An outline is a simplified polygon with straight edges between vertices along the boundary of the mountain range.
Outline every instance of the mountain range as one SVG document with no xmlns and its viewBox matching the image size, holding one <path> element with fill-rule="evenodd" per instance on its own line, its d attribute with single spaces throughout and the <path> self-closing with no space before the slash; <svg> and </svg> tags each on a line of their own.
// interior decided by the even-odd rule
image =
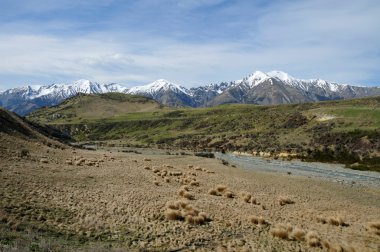
<svg viewBox="0 0 380 252">
<path fill-rule="evenodd" d="M 195 107 L 202 107 L 213 106 L 228 103 L 271 104 L 279 104 L 313 102 L 329 100 L 334 100 L 356 98 L 380 95 L 380 87 L 371 87 L 340 84 L 319 79 L 313 79 L 305 80 L 295 78 L 284 72 L 280 71 L 273 71 L 266 73 L 258 71 L 240 80 L 234 81 L 195 87 L 189 89 L 162 79 L 156 81 L 150 84 L 128 88 L 115 83 L 107 84 L 101 84 L 87 80 L 80 80 L 70 84 L 53 84 L 45 86 L 31 86 L 9 89 L 0 93 L 0 106 L 17 113 L 21 115 L 25 115 L 41 107 L 57 105 L 64 100 L 80 93 L 93 94 L 116 92 L 145 96 L 153 99 L 164 105 L 175 107 L 182 107 L 186 106 Z"/>
</svg>

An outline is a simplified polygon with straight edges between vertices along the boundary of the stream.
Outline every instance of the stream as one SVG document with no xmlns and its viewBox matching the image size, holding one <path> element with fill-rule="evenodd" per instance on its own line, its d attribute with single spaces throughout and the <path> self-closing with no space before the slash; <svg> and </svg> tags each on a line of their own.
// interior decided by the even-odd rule
<svg viewBox="0 0 380 252">
<path fill-rule="evenodd" d="M 244 169 L 251 170 L 287 174 L 324 179 L 345 184 L 354 184 L 380 188 L 380 173 L 376 172 L 355 170 L 344 168 L 344 165 L 313 162 L 304 162 L 297 160 L 287 161 L 261 158 L 261 157 L 238 155 L 230 153 L 223 154 L 221 153 L 215 153 L 216 158 L 222 159 L 227 161 L 231 164 L 235 165 Z"/>
</svg>

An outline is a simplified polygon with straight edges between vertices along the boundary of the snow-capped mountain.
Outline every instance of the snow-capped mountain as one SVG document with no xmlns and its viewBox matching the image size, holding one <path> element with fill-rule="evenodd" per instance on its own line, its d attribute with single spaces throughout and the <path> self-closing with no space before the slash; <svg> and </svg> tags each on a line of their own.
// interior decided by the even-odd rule
<svg viewBox="0 0 380 252">
<path fill-rule="evenodd" d="M 363 97 L 380 95 L 380 87 L 368 87 L 356 86 L 344 84 L 340 84 L 319 79 L 313 79 L 305 80 L 295 78 L 284 72 L 280 71 L 273 71 L 266 73 L 258 71 L 238 81 L 232 82 L 226 90 L 221 94 L 215 97 L 207 106 L 216 105 L 226 103 L 242 103 L 265 104 L 279 104 L 290 103 L 313 102 L 327 100 L 332 100 Z"/>
<path fill-rule="evenodd" d="M 34 110 L 44 106 L 53 106 L 68 98 L 75 96 L 79 93 L 94 94 L 112 92 L 124 92 L 128 89 L 117 84 L 101 84 L 87 80 L 79 80 L 71 84 L 53 84 L 45 86 L 29 86 L 11 89 L 1 92 L 0 93 L 0 106 L 4 107 L 21 115 L 24 115 Z"/>
<path fill-rule="evenodd" d="M 194 106 L 195 104 L 192 99 L 191 94 L 189 90 L 181 86 L 167 81 L 163 79 L 159 79 L 152 83 L 146 85 L 133 87 L 125 92 L 126 94 L 140 95 L 151 98 L 165 105 L 174 107 L 189 106 Z"/>
<path fill-rule="evenodd" d="M 277 104 L 309 102 L 363 97 L 380 95 L 380 87 L 369 87 L 340 84 L 319 79 L 311 79 L 307 80 L 295 78 L 284 72 L 280 71 L 271 71 L 266 73 L 257 71 L 252 74 L 240 80 L 196 87 L 188 89 L 184 87 L 162 79 L 146 85 L 133 87 L 129 89 L 120 85 L 115 83 L 107 84 L 101 84 L 87 80 L 80 80 L 70 84 L 55 84 L 44 86 L 29 86 L 7 90 L 0 93 L 0 105 L 21 115 L 24 115 L 40 107 L 56 105 L 64 100 L 80 93 L 93 94 L 112 92 L 119 92 L 128 94 L 139 95 L 151 98 L 165 105 L 177 107 L 185 106 L 196 107 L 212 106 L 227 103 Z"/>
</svg>

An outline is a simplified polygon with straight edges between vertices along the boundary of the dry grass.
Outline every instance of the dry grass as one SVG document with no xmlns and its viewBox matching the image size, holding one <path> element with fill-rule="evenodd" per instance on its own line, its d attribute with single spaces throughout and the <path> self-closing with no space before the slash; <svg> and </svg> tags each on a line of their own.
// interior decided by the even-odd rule
<svg viewBox="0 0 380 252">
<path fill-rule="evenodd" d="M 306 239 L 307 243 L 310 247 L 316 247 L 320 246 L 320 239 L 317 233 L 313 231 L 309 231 L 306 235 Z"/>
<path fill-rule="evenodd" d="M 217 191 L 221 193 L 227 190 L 227 187 L 224 185 L 217 185 L 216 188 Z"/>
<path fill-rule="evenodd" d="M 327 219 L 327 223 L 331 225 L 340 226 L 348 226 L 348 224 L 344 221 L 343 217 L 339 216 L 335 216 L 337 217 L 330 217 Z"/>
<path fill-rule="evenodd" d="M 225 193 L 223 195 L 227 198 L 234 198 L 234 193 L 230 191 L 225 191 Z"/>
<path fill-rule="evenodd" d="M 190 184 L 191 186 L 195 186 L 198 187 L 200 184 L 198 181 L 191 181 Z"/>
<path fill-rule="evenodd" d="M 380 230 L 380 221 L 376 222 L 373 222 L 369 223 L 369 227 L 371 228 Z"/>
<path fill-rule="evenodd" d="M 244 192 L 244 191 L 240 193 L 240 197 L 243 201 L 247 203 L 251 203 L 257 205 L 258 205 L 257 199 L 253 197 L 250 193 L 246 192 Z"/>
<path fill-rule="evenodd" d="M 212 188 L 212 190 L 211 188 L 208 192 L 209 195 L 217 196 L 221 196 L 220 192 L 219 194 L 217 190 Z"/>
<path fill-rule="evenodd" d="M 377 235 L 379 235 L 380 237 L 380 221 L 376 221 L 378 222 L 373 222 L 369 223 L 368 228 L 369 226 L 370 231 L 371 231 Z"/>
<path fill-rule="evenodd" d="M 303 241 L 305 238 L 305 231 L 303 229 L 296 227 L 295 227 L 290 234 L 290 239 L 293 239 L 299 241 Z"/>
<path fill-rule="evenodd" d="M 282 206 L 289 204 L 294 204 L 295 202 L 289 198 L 287 197 L 280 197 L 278 200 L 279 204 Z"/>
<path fill-rule="evenodd" d="M 255 216 L 251 216 L 250 215 L 249 220 L 252 224 L 259 225 L 268 225 L 269 223 L 261 216 L 259 217 Z"/>
<path fill-rule="evenodd" d="M 201 225 L 210 220 L 208 216 L 205 212 L 201 212 L 186 202 L 182 201 L 179 201 L 175 202 L 169 202 L 166 204 L 167 210 L 165 211 L 165 215 L 167 220 L 179 220 L 184 221 L 189 224 L 196 225 Z"/>
<path fill-rule="evenodd" d="M 194 195 L 190 193 L 185 191 L 185 193 L 181 196 L 183 197 L 190 200 L 194 200 L 195 198 L 195 196 Z"/>
<path fill-rule="evenodd" d="M 183 220 L 183 218 L 180 211 L 179 210 L 169 209 L 167 211 L 166 209 L 165 215 L 167 220 Z"/>
<path fill-rule="evenodd" d="M 325 218 L 322 216 L 318 216 L 316 219 L 318 223 L 326 224 L 327 222 L 326 218 Z"/>
<path fill-rule="evenodd" d="M 148 166 L 145 166 L 144 169 L 146 170 L 150 170 L 152 169 Z"/>
<path fill-rule="evenodd" d="M 151 163 L 142 162 L 144 156 L 114 152 L 103 157 L 103 153 L 91 152 L 79 150 L 76 155 L 84 155 L 74 159 L 71 150 L 62 154 L 55 149 L 56 155 L 50 149 L 49 163 L 41 165 L 38 160 L 46 155 L 46 150 L 36 154 L 31 146 L 31 158 L 19 162 L 17 157 L 5 161 L 8 150 L 2 154 L 0 145 L 1 166 L 0 171 L 0 208 L 4 213 L 0 221 L 16 231 L 31 222 L 39 227 L 80 239 L 84 238 L 95 243 L 104 242 L 114 247 L 120 244 L 125 251 L 165 251 L 177 249 L 188 250 L 194 248 L 206 251 L 211 250 L 219 245 L 224 246 L 230 251 L 323 251 L 318 248 L 307 248 L 306 233 L 314 225 L 309 221 L 316 218 L 314 213 L 325 210 L 326 217 L 335 215 L 350 196 L 349 220 L 355 220 L 349 228 L 338 228 L 316 224 L 313 230 L 338 243 L 348 238 L 352 244 L 358 248 L 374 248 L 380 237 L 369 231 L 376 230 L 376 223 L 369 226 L 369 220 L 379 220 L 378 207 L 378 193 L 368 192 L 360 187 L 342 187 L 329 182 L 321 181 L 315 184 L 314 180 L 263 174 L 224 167 L 212 160 L 201 160 L 191 157 L 156 155 Z M 291 229 L 285 225 L 278 231 L 286 233 L 275 237 L 285 237 L 286 241 L 271 237 L 269 231 L 272 226 L 264 226 L 265 220 L 277 222 L 291 222 L 294 228 Z M 74 162 L 82 158 L 95 163 L 102 163 L 100 168 L 82 166 L 73 167 L 65 163 L 66 158 Z M 280 207 L 277 201 L 279 196 L 291 196 L 298 203 L 289 207 Z M 241 198 L 235 200 L 205 195 L 210 187 L 214 190 L 211 194 L 226 196 L 226 192 L 236 192 Z M 187 168 L 187 164 L 201 165 L 205 169 L 218 171 L 217 176 Z M 181 189 L 196 196 L 196 202 L 175 194 Z M 225 188 L 221 194 L 216 187 L 220 183 L 232 188 Z M 256 207 L 251 204 L 255 196 L 261 202 L 260 207 Z M 214 220 L 209 224 L 196 226 L 207 222 L 208 217 L 203 211 L 212 216 Z M 167 202 L 176 198 L 183 200 L 161 207 Z M 169 177 L 169 172 L 183 172 L 180 176 Z M 171 169 L 163 167 L 165 163 L 174 164 L 175 168 Z M 188 183 L 189 190 L 179 184 L 181 180 Z M 239 192 L 248 191 L 246 199 Z M 159 168 L 156 175 L 152 171 L 155 167 Z M 134 158 L 138 158 L 138 163 L 130 162 Z M 265 204 L 271 211 L 263 211 Z M 143 170 L 146 166 L 151 167 L 151 171 Z M 363 223 L 369 230 L 363 232 Z M 199 188 L 192 182 L 200 182 Z M 304 232 L 295 226 L 305 228 Z M 254 214 L 253 218 L 247 218 L 250 214 Z M 4 247 L 0 241 L 0 250 Z M 155 186 L 154 181 L 161 186 Z"/>
<path fill-rule="evenodd" d="M 350 246 L 335 244 L 334 244 L 327 240 L 323 240 L 325 241 L 322 241 L 322 245 L 324 249 L 328 252 L 356 252 L 356 249 Z"/>
<path fill-rule="evenodd" d="M 282 224 L 279 224 L 270 230 L 271 235 L 275 237 L 277 237 L 283 239 L 288 239 L 289 237 L 289 232 L 288 227 Z"/>
</svg>

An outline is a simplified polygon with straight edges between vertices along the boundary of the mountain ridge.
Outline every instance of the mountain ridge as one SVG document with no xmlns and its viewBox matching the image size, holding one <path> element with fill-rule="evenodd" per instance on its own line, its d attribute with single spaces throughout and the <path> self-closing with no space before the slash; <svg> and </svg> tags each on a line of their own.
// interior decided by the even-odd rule
<svg viewBox="0 0 380 252">
<path fill-rule="evenodd" d="M 213 106 L 228 103 L 273 104 L 280 104 L 310 102 L 356 98 L 380 95 L 380 87 L 372 87 L 344 84 L 340 84 L 320 79 L 299 79 L 281 71 L 276 70 L 265 73 L 260 71 L 256 71 L 240 80 L 200 86 L 189 88 L 161 79 L 155 81 L 150 84 L 128 88 L 116 83 L 102 84 L 83 79 L 77 81 L 71 84 L 57 83 L 44 86 L 27 86 L 0 91 L 0 106 L 15 112 L 21 115 L 25 115 L 41 107 L 57 105 L 64 100 L 80 93 L 91 94 L 99 94 L 112 92 L 116 92 L 143 96 L 154 99 L 164 105 L 175 107 L 202 107 Z"/>
</svg>

